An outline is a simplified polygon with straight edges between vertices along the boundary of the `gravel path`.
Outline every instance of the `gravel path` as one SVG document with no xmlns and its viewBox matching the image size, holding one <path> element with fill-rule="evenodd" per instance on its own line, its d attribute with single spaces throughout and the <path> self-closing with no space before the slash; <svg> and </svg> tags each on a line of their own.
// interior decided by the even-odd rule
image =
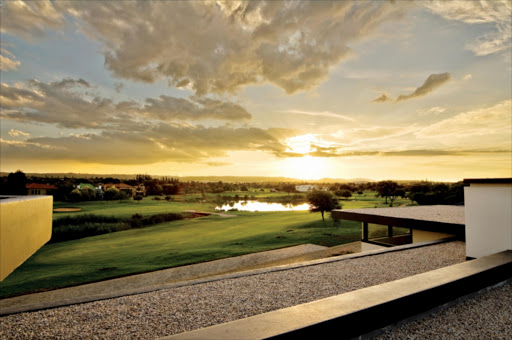
<svg viewBox="0 0 512 340">
<path fill-rule="evenodd" d="M 431 246 L 303 267 L 287 270 L 193 285 L 136 295 L 42 311 L 12 315 L 0 318 L 0 338 L 5 339 L 102 339 L 106 338 L 127 339 L 150 339 L 183 332 L 295 305 L 394 280 L 458 263 L 465 261 L 465 247 L 463 242 L 451 242 Z"/>
<path fill-rule="evenodd" d="M 428 339 L 432 340 L 463 339 L 479 339 L 486 340 L 493 339 L 495 340 L 500 339 L 507 340 L 512 338 L 512 282 L 506 285 L 459 304 L 426 317 L 422 319 L 411 322 L 382 334 L 373 340 Z"/>
</svg>

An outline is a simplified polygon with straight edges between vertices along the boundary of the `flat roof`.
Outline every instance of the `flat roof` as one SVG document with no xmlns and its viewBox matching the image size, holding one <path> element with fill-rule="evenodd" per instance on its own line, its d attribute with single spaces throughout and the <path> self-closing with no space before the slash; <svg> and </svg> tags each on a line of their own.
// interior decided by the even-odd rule
<svg viewBox="0 0 512 340">
<path fill-rule="evenodd" d="M 474 184 L 512 184 L 512 178 L 482 178 L 480 179 L 464 179 L 463 182 L 465 185 Z"/>
<path fill-rule="evenodd" d="M 332 210 L 332 218 L 341 219 L 400 227 L 449 233 L 459 235 L 463 235 L 465 230 L 464 206 L 440 205 L 435 205 L 431 206 L 398 207 L 392 208 L 373 208 L 340 210 Z"/>
</svg>

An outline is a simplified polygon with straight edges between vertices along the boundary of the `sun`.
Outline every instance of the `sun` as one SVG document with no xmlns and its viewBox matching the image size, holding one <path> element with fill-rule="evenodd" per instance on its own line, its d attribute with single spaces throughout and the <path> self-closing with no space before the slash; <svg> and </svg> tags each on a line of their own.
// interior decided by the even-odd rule
<svg viewBox="0 0 512 340">
<path fill-rule="evenodd" d="M 329 167 L 324 158 L 314 157 L 307 155 L 308 156 L 289 158 L 284 161 L 285 170 L 283 169 L 287 177 L 305 180 L 315 180 L 320 179 L 326 177 L 329 172 Z"/>
</svg>

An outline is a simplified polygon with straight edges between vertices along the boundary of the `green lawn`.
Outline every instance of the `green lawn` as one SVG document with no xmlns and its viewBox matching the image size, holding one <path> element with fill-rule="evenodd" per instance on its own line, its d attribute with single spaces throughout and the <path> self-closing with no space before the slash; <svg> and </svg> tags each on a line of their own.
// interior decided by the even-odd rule
<svg viewBox="0 0 512 340">
<path fill-rule="evenodd" d="M 71 207 L 77 207 L 82 208 L 82 212 L 54 212 L 53 217 L 54 220 L 64 216 L 83 214 L 93 214 L 120 217 L 130 217 L 136 213 L 147 216 L 163 213 L 178 213 L 187 210 L 214 211 L 215 204 L 206 204 L 197 202 L 184 202 L 174 201 L 168 202 L 164 200 L 157 201 L 152 199 L 154 197 L 147 197 L 138 202 L 133 200 L 119 201 L 94 201 L 74 203 L 64 202 L 54 202 L 54 208 Z"/>
<path fill-rule="evenodd" d="M 80 284 L 116 277 L 234 256 L 307 243 L 330 246 L 361 240 L 361 227 L 359 222 L 342 221 L 341 226 L 335 228 L 330 218 L 323 222 L 318 213 L 300 212 L 229 212 L 238 216 L 231 219 L 214 216 L 170 222 L 142 229 L 135 229 L 70 241 L 45 245 L 0 284 L 0 297 Z M 216 195 L 208 194 L 205 199 L 199 195 L 175 196 L 173 202 L 157 201 L 148 196 L 141 201 L 98 201 L 74 203 L 55 202 L 53 207 L 81 207 L 83 211 L 70 213 L 54 213 L 53 218 L 85 213 L 121 217 L 129 217 L 136 213 L 148 216 L 160 213 L 180 212 L 184 210 L 214 211 Z M 345 209 L 387 207 L 382 198 L 376 198 L 373 191 L 339 201 Z M 289 194 L 262 192 L 224 193 L 222 196 L 253 195 L 263 200 L 268 197 L 278 201 L 281 196 L 285 201 Z M 397 199 L 394 206 L 409 204 L 409 200 Z"/>
<path fill-rule="evenodd" d="M 0 296 L 4 296 L 34 291 L 74 285 L 136 273 L 189 264 L 307 243 L 311 243 L 329 246 L 360 240 L 360 223 L 344 221 L 340 227 L 333 227 L 332 220 L 321 221 L 320 215 L 307 212 L 290 212 L 252 213 L 238 212 L 239 217 L 225 218 L 214 216 L 171 222 L 152 227 L 119 232 L 54 244 L 47 244 L 3 281 L 0 285 Z"/>
<path fill-rule="evenodd" d="M 57 212 L 52 215 L 54 219 L 64 216 L 91 213 L 95 214 L 119 217 L 130 217 L 134 214 L 137 213 L 147 216 L 162 213 L 173 213 L 182 212 L 183 210 L 214 211 L 216 206 L 215 200 L 217 196 L 216 194 L 207 194 L 204 200 L 200 195 L 186 195 L 173 197 L 173 201 L 169 202 L 162 200 L 154 200 L 154 196 L 146 197 L 139 202 L 131 200 L 121 201 L 95 201 L 74 203 L 64 202 L 54 202 L 54 208 L 69 207 L 78 207 L 84 209 L 80 212 Z M 384 198 L 375 198 L 375 192 L 367 191 L 361 195 L 355 194 L 347 200 L 343 199 L 339 201 L 343 209 L 373 208 L 376 207 L 389 207 L 389 203 L 385 204 Z M 276 193 L 253 191 L 245 192 L 232 192 L 220 194 L 223 196 L 229 196 L 233 197 L 238 194 L 242 199 L 246 193 L 249 197 L 253 196 L 262 201 L 286 201 L 290 196 L 299 195 L 299 194 Z M 398 198 L 394 203 L 394 206 L 406 205 L 410 205 L 411 202 L 407 199 Z"/>
</svg>

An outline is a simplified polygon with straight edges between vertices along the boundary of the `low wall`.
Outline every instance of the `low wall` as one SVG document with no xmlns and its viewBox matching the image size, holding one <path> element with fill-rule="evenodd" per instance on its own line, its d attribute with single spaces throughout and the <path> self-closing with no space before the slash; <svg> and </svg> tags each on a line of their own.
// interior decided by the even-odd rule
<svg viewBox="0 0 512 340">
<path fill-rule="evenodd" d="M 52 220 L 53 196 L 2 196 L 0 199 L 0 281 L 4 279 L 13 271 L 39 249 L 43 245 L 50 240 L 52 229 Z"/>
</svg>

